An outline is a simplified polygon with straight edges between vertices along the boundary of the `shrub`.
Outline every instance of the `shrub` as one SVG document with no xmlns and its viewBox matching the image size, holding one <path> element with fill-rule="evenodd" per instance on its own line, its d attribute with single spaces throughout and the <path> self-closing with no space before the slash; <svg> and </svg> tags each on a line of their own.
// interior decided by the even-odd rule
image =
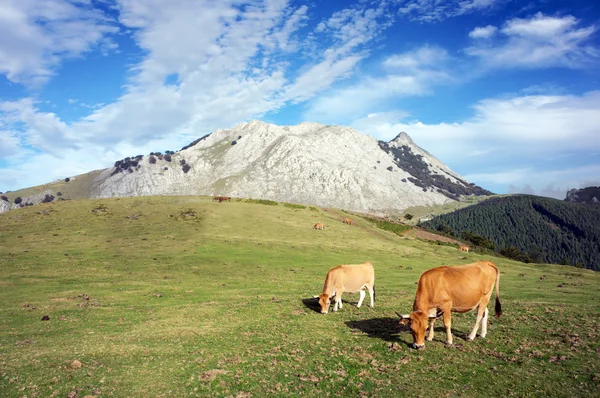
<svg viewBox="0 0 600 398">
<path fill-rule="evenodd" d="M 5 201 L 9 201 L 9 200 L 6 196 L 2 196 L 1 199 Z"/>
<path fill-rule="evenodd" d="M 171 154 L 168 154 L 168 153 L 164 155 L 164 160 L 168 161 L 166 162 L 171 162 L 172 158 L 171 159 Z"/>
<path fill-rule="evenodd" d="M 388 172 L 389 171 L 393 171 L 393 167 L 392 166 L 388 166 L 390 167 L 387 167 Z"/>
<path fill-rule="evenodd" d="M 52 195 L 48 194 L 47 193 L 42 201 L 42 203 L 49 203 L 51 202 L 56 198 Z"/>
<path fill-rule="evenodd" d="M 150 162 L 148 163 L 155 164 L 156 162 L 156 158 L 152 155 L 151 155 L 148 160 Z"/>
<path fill-rule="evenodd" d="M 14 203 L 16 204 L 20 204 L 22 202 L 22 198 L 21 197 L 17 197 L 14 199 Z"/>
<path fill-rule="evenodd" d="M 168 170 L 168 167 L 164 167 L 163 171 L 164 169 L 165 171 Z"/>
<path fill-rule="evenodd" d="M 236 142 L 235 140 L 231 142 L 231 144 L 232 146 L 237 144 L 237 140 Z"/>
<path fill-rule="evenodd" d="M 407 212 L 404 216 L 405 219 L 407 220 L 411 220 L 414 216 L 412 214 L 408 213 Z"/>
<path fill-rule="evenodd" d="M 181 166 L 184 166 L 186 163 L 185 159 L 181 159 L 179 163 L 180 163 Z"/>
<path fill-rule="evenodd" d="M 278 202 L 270 200 L 262 199 L 248 199 L 244 202 L 248 203 L 261 204 L 275 206 L 279 205 L 278 204 Z"/>
<path fill-rule="evenodd" d="M 298 209 L 305 209 L 306 207 L 306 206 L 298 204 L 286 203 L 284 203 L 284 206 L 289 208 Z"/>
<path fill-rule="evenodd" d="M 66 179 L 65 177 L 65 182 L 67 182 L 67 184 L 70 180 L 70 179 L 68 176 Z"/>
<path fill-rule="evenodd" d="M 403 233 L 411 229 L 411 227 L 403 224 L 399 224 L 388 221 L 372 218 L 367 218 L 367 220 L 371 222 L 381 229 L 389 231 L 401 236 L 403 235 Z"/>
<path fill-rule="evenodd" d="M 58 197 L 62 196 L 62 192 L 57 192 L 57 196 L 60 196 Z"/>
<path fill-rule="evenodd" d="M 188 173 L 188 172 L 191 168 L 192 167 L 188 164 L 184 164 L 186 165 L 183 165 L 182 169 L 184 173 Z"/>
</svg>

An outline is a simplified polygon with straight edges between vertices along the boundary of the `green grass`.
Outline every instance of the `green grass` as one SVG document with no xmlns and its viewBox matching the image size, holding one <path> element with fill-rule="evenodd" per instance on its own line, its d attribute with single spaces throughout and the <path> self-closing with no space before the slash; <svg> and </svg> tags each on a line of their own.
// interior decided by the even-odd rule
<svg viewBox="0 0 600 398">
<path fill-rule="evenodd" d="M 340 212 L 257 205 L 240 201 L 217 203 L 205 197 L 144 197 L 94 200 L 74 200 L 19 209 L 0 215 L 0 390 L 3 397 L 64 396 L 75 390 L 78 397 L 98 393 L 103 397 L 240 396 L 368 396 L 387 397 L 410 396 L 596 396 L 600 385 L 598 355 L 600 348 L 600 278 L 597 273 L 563 266 L 524 264 L 494 257 L 503 274 L 499 285 L 505 316 L 490 320 L 488 338 L 469 342 L 463 340 L 475 321 L 472 313 L 453 316 L 454 347 L 444 347 L 441 325 L 424 352 L 410 349 L 411 335 L 398 326 L 394 311 L 409 312 L 413 300 L 416 281 L 423 270 L 444 264 L 456 265 L 486 257 L 395 235 L 353 215 L 353 226 L 341 223 Z M 359 295 L 346 295 L 343 310 L 325 316 L 315 312 L 311 296 L 320 292 L 326 272 L 333 265 L 370 261 L 375 265 L 377 294 L 375 309 L 354 307 Z M 320 232 L 311 228 L 318 221 L 328 228 Z"/>
</svg>

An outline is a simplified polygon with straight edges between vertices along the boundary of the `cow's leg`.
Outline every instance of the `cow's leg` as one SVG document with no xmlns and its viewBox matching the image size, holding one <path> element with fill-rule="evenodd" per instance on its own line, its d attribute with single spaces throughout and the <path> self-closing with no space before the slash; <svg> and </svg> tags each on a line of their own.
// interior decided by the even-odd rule
<svg viewBox="0 0 600 398">
<path fill-rule="evenodd" d="M 480 334 L 482 338 L 485 338 L 487 334 L 487 329 L 488 315 L 489 311 L 487 307 L 486 306 L 484 313 L 481 326 L 481 334 Z"/>
<path fill-rule="evenodd" d="M 487 304 L 488 304 L 487 300 L 482 300 L 478 306 L 477 309 L 477 316 L 475 324 L 473 329 L 466 340 L 471 341 L 476 337 L 477 330 L 478 330 L 485 313 L 486 313 L 487 309 Z"/>
<path fill-rule="evenodd" d="M 453 340 L 451 330 L 451 310 L 448 309 L 443 312 L 443 319 L 444 325 L 446 329 L 447 338 L 446 339 L 446 343 L 447 345 L 451 345 L 453 344 Z"/>
<path fill-rule="evenodd" d="M 336 293 L 335 300 L 334 311 L 337 311 L 339 306 L 339 310 L 340 309 L 344 306 L 342 306 L 341 294 Z"/>
<path fill-rule="evenodd" d="M 370 307 L 373 308 L 374 306 L 374 286 L 372 286 L 368 285 L 367 287 L 369 291 L 370 297 Z"/>
<path fill-rule="evenodd" d="M 428 337 L 427 336 L 427 341 L 432 341 L 434 337 L 434 323 L 436 318 L 430 318 L 429 321 L 430 321 Z"/>
<path fill-rule="evenodd" d="M 360 295 L 359 300 L 357 306 L 357 308 L 360 308 L 364 299 L 366 295 L 366 293 L 362 288 L 359 292 Z"/>
</svg>

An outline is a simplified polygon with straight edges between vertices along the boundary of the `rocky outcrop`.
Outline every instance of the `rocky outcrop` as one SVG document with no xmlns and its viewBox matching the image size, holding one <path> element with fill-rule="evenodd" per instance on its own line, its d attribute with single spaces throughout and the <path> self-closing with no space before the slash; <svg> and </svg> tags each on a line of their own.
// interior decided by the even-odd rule
<svg viewBox="0 0 600 398">
<path fill-rule="evenodd" d="M 578 203 L 596 204 L 600 203 L 600 187 L 594 186 L 578 189 L 572 189 L 567 192 L 565 200 L 569 202 Z"/>
</svg>

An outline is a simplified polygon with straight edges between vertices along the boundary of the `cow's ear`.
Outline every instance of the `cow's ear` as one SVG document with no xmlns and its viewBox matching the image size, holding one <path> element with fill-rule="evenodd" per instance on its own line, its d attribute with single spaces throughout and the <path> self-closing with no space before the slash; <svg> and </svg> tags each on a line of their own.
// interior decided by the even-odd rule
<svg viewBox="0 0 600 398">
<path fill-rule="evenodd" d="M 410 317 L 406 318 L 403 317 L 400 321 L 400 325 L 407 326 L 411 323 L 411 321 Z"/>
</svg>

